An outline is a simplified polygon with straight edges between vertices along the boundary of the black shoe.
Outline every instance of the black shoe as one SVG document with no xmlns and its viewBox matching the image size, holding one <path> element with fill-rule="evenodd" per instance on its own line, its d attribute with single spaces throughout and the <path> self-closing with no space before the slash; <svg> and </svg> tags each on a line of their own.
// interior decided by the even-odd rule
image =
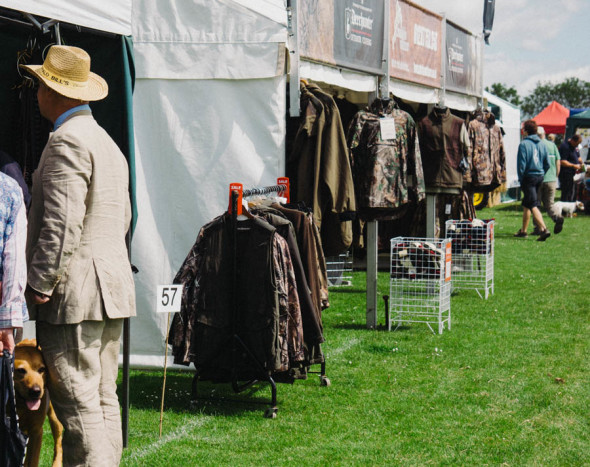
<svg viewBox="0 0 590 467">
<path fill-rule="evenodd" d="M 539 238 L 538 236 L 537 241 L 544 241 L 552 234 L 548 231 L 550 230 L 544 230 L 544 231 L 540 233 Z"/>
<path fill-rule="evenodd" d="M 564 219 L 563 217 L 559 217 L 555 222 L 554 231 L 555 234 L 559 234 L 562 230 L 563 229 Z"/>
<path fill-rule="evenodd" d="M 514 233 L 514 237 L 524 238 L 528 237 L 528 234 L 526 232 L 522 232 L 520 229 L 515 235 Z"/>
<path fill-rule="evenodd" d="M 535 236 L 539 236 L 541 233 L 541 231 L 536 227 L 535 227 L 531 235 Z"/>
</svg>

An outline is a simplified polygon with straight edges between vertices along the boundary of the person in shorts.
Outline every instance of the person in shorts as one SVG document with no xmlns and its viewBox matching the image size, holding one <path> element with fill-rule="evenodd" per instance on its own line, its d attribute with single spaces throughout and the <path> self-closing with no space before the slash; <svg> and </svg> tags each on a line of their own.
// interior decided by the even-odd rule
<svg viewBox="0 0 590 467">
<path fill-rule="evenodd" d="M 527 136 L 523 140 L 519 145 L 517 157 L 517 169 L 518 177 L 523 195 L 522 205 L 523 207 L 523 213 L 522 228 L 514 235 L 517 237 L 527 237 L 527 231 L 529 222 L 532 214 L 533 220 L 540 232 L 538 241 L 544 241 L 551 235 L 544 222 L 543 217 L 539 208 L 540 204 L 537 195 L 539 189 L 543 182 L 544 176 L 549 168 L 549 163 L 547 149 L 545 145 L 537 134 L 538 126 L 534 120 L 527 120 L 524 124 L 524 131 Z"/>
</svg>

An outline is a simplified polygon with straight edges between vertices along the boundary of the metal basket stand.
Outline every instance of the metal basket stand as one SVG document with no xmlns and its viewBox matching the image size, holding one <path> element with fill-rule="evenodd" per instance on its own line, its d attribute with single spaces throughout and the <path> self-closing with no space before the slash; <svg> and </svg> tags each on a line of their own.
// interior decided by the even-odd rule
<svg viewBox="0 0 590 467">
<path fill-rule="evenodd" d="M 451 285 L 451 239 L 404 237 L 391 238 L 390 263 L 390 285 L 388 329 L 391 330 L 394 322 L 396 331 L 404 323 L 424 323 L 436 334 L 433 324 L 441 335 L 445 326 L 451 330 L 451 309 L 450 305 Z"/>
<path fill-rule="evenodd" d="M 494 220 L 472 219 L 474 220 L 449 220 L 445 223 L 446 229 L 446 237 L 452 240 L 452 289 L 474 289 L 481 298 L 487 299 L 494 291 Z"/>
</svg>

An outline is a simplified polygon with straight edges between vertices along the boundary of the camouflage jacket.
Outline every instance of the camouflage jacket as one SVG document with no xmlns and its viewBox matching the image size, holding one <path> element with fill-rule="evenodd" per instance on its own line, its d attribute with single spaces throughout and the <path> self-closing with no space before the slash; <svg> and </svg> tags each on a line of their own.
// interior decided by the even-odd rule
<svg viewBox="0 0 590 467">
<path fill-rule="evenodd" d="M 239 222 L 237 230 L 236 284 L 233 283 L 232 217 L 226 213 L 204 226 L 174 280 L 178 284 L 184 284 L 181 311 L 174 316 L 169 335 L 169 342 L 173 348 L 174 362 L 180 364 L 194 363 L 202 378 L 221 381 L 229 379 L 235 369 L 239 378 L 248 379 L 260 373 L 258 366 L 244 351 L 232 356 L 232 338 L 235 334 L 268 373 L 288 370 L 291 361 L 297 361 L 303 358 L 301 319 L 292 265 L 286 243 L 268 223 L 257 218 Z"/>
<path fill-rule="evenodd" d="M 415 122 L 408 113 L 398 108 L 393 100 L 387 102 L 377 98 L 368 109 L 357 113 L 350 124 L 347 136 L 347 142 L 351 152 L 351 158 L 357 203 L 357 208 L 362 218 L 391 218 L 392 212 L 411 202 L 417 202 L 423 199 L 425 195 L 423 168 Z M 395 126 L 395 138 L 383 140 L 381 129 L 381 119 L 393 119 Z"/>
<path fill-rule="evenodd" d="M 471 145 L 471 183 L 470 188 L 480 190 L 492 190 L 506 181 L 506 160 L 502 134 L 499 125 L 495 125 L 495 119 L 492 113 L 487 113 L 479 115 L 469 123 L 469 128 L 468 132 Z"/>
</svg>

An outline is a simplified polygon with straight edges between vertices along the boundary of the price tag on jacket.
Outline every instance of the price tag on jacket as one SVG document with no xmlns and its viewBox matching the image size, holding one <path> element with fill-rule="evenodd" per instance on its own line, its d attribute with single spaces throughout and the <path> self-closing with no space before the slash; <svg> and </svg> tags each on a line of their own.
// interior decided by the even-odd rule
<svg viewBox="0 0 590 467">
<path fill-rule="evenodd" d="M 181 309 L 182 293 L 183 285 L 175 284 L 171 285 L 161 285 L 157 286 L 157 300 L 156 312 L 161 313 L 179 312 Z"/>
<path fill-rule="evenodd" d="M 380 125 L 381 139 L 384 140 L 389 140 L 396 139 L 396 133 L 395 122 L 394 118 L 389 117 L 379 118 Z"/>
</svg>

